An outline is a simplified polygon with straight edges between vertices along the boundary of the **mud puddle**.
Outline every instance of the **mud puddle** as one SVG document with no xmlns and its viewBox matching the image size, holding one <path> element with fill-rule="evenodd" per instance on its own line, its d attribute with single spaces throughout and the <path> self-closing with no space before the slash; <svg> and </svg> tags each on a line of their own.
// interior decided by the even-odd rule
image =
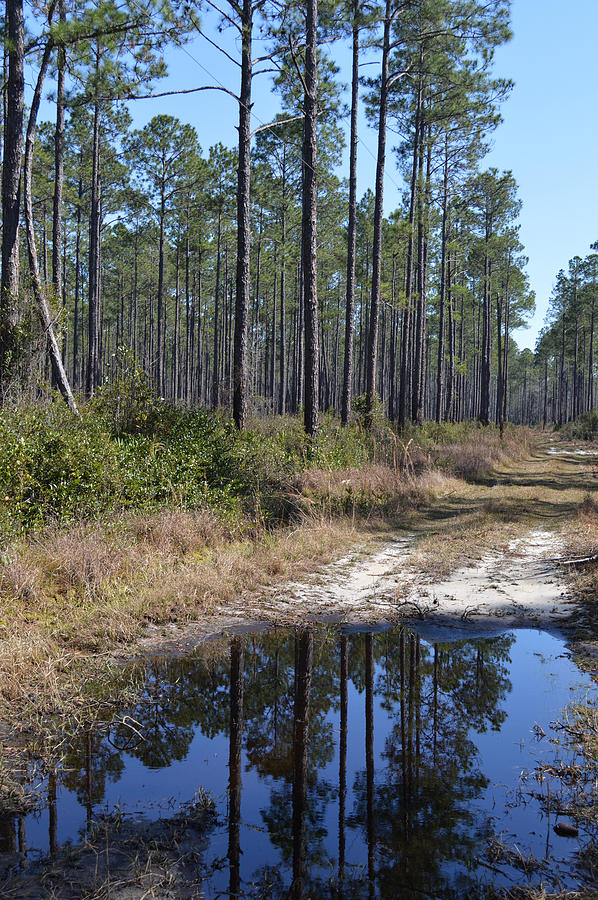
<svg viewBox="0 0 598 900">
<path fill-rule="evenodd" d="M 573 814 L 572 791 L 581 800 L 595 789 L 590 781 L 562 778 L 580 763 L 555 724 L 566 706 L 594 695 L 591 679 L 574 668 L 560 635 L 526 628 L 488 637 L 471 637 L 466 624 L 447 630 L 423 623 L 414 630 L 403 626 L 380 630 L 316 628 L 280 629 L 221 640 L 180 659 L 155 660 L 144 666 L 142 699 L 110 720 L 90 722 L 73 740 L 65 736 L 64 757 L 38 784 L 38 807 L 26 817 L 3 815 L 0 843 L 4 871 L 0 895 L 19 898 L 105 896 L 118 900 L 146 897 L 313 898 L 480 897 L 486 888 L 542 883 L 553 890 L 591 883 L 596 837 L 594 826 Z M 565 821 L 578 831 L 574 838 L 556 835 L 554 826 Z"/>
</svg>

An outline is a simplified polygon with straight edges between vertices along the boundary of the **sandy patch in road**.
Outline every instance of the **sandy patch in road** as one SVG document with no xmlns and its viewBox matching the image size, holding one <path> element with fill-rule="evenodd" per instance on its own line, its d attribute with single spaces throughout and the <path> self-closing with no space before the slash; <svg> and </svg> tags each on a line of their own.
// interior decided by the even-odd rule
<svg viewBox="0 0 598 900">
<path fill-rule="evenodd" d="M 544 530 L 536 530 L 523 537 L 511 542 L 505 552 L 485 556 L 473 566 L 461 568 L 444 581 L 415 587 L 409 599 L 416 602 L 423 615 L 432 614 L 457 617 L 464 621 L 481 617 L 498 618 L 504 623 L 520 623 L 555 624 L 568 618 L 572 612 L 573 601 L 569 598 L 562 578 L 557 570 L 554 560 L 562 555 L 563 543 L 559 536 Z"/>
<path fill-rule="evenodd" d="M 230 630 L 241 631 L 259 629 L 269 624 L 287 626 L 317 622 L 360 626 L 404 623 L 428 631 L 448 626 L 452 632 L 486 633 L 516 626 L 560 627 L 582 608 L 568 591 L 566 571 L 557 562 L 569 554 L 567 532 L 558 529 L 571 523 L 585 492 L 594 488 L 596 474 L 590 472 L 591 452 L 575 445 L 570 449 L 552 445 L 520 465 L 497 474 L 494 484 L 464 486 L 462 493 L 445 497 L 435 515 L 414 517 L 414 533 L 400 532 L 393 538 L 371 540 L 314 574 L 267 588 L 242 592 L 211 608 L 209 615 L 194 623 L 151 626 L 137 648 L 142 652 L 186 652 L 207 638 Z"/>
<path fill-rule="evenodd" d="M 351 557 L 346 557 L 329 566 L 320 574 L 302 582 L 293 583 L 235 608 L 220 609 L 220 613 L 240 622 L 248 619 L 290 624 L 305 620 L 360 623 L 393 622 L 415 619 L 440 619 L 463 623 L 494 620 L 502 625 L 523 624 L 553 625 L 571 616 L 573 606 L 555 562 L 563 554 L 563 543 L 559 536 L 545 530 L 535 530 L 509 544 L 504 551 L 486 555 L 470 565 L 461 567 L 445 580 L 435 581 L 420 570 L 421 564 L 415 553 L 415 536 L 409 536 L 385 542 L 374 552 L 363 551 Z"/>
<path fill-rule="evenodd" d="M 249 613 L 257 617 L 272 613 L 278 621 L 287 617 L 296 618 L 298 613 L 316 618 L 346 618 L 355 621 L 378 620 L 385 616 L 392 616 L 396 609 L 396 597 L 407 585 L 415 580 L 415 574 L 405 570 L 409 564 L 414 535 L 383 542 L 375 552 L 364 549 L 352 556 L 347 556 L 330 565 L 321 573 L 303 582 L 292 582 L 264 597 L 260 597 L 254 608 L 250 608 Z"/>
</svg>

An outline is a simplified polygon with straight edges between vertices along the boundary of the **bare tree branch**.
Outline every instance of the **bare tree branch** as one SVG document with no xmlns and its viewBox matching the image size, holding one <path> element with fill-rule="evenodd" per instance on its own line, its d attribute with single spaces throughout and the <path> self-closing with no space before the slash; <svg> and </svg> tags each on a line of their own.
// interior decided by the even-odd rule
<svg viewBox="0 0 598 900">
<path fill-rule="evenodd" d="M 202 37 L 211 45 L 221 53 L 234 64 L 240 68 L 241 66 L 240 62 L 233 57 L 222 47 L 210 38 L 208 36 L 202 29 L 200 24 L 193 15 L 190 15 L 190 19 L 195 29 L 201 37 Z M 233 24 L 236 25 L 232 20 L 228 20 Z"/>
<path fill-rule="evenodd" d="M 263 131 L 273 129 L 277 126 L 285 124 L 296 121 L 303 120 L 304 115 L 297 116 L 291 117 L 281 120 L 275 121 L 263 125 L 252 131 L 250 137 L 252 137 Z"/>
<path fill-rule="evenodd" d="M 93 97 L 93 101 L 102 102 L 129 101 L 149 99 L 196 93 L 202 91 L 211 90 L 223 92 L 232 97 L 238 102 L 240 102 L 239 97 L 232 91 L 220 85 L 207 85 L 193 88 L 167 91 L 154 93 L 142 94 L 135 94 L 131 93 L 99 96 L 100 97 Z M 86 95 L 70 103 L 69 106 L 74 107 L 85 104 L 90 102 L 91 98 Z"/>
<path fill-rule="evenodd" d="M 305 93 L 307 93 L 307 87 L 302 73 L 297 60 L 291 36 L 289 34 L 289 50 L 296 70 L 302 85 Z"/>
</svg>

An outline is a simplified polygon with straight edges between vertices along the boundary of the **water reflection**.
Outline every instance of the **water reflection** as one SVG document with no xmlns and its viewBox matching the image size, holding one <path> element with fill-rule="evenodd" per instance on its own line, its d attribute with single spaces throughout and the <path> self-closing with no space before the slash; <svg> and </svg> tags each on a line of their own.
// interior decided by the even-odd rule
<svg viewBox="0 0 598 900">
<path fill-rule="evenodd" d="M 230 718 L 229 779 L 229 832 L 228 855 L 230 869 L 229 892 L 230 897 L 239 896 L 241 891 L 240 858 L 240 831 L 241 817 L 242 767 L 244 673 L 244 650 L 240 638 L 234 638 L 231 643 L 230 655 L 231 659 L 230 672 Z"/>
<path fill-rule="evenodd" d="M 521 766 L 514 746 L 502 746 L 500 733 L 513 702 L 510 674 L 516 634 L 451 644 L 427 644 L 416 633 L 402 628 L 376 634 L 342 634 L 329 630 L 305 628 L 234 639 L 219 653 L 151 663 L 145 671 L 146 689 L 141 700 L 125 712 L 134 728 L 95 721 L 72 743 L 60 769 L 48 773 L 46 810 L 40 815 L 0 823 L 0 850 L 7 854 L 26 853 L 25 823 L 30 830 L 32 847 L 55 856 L 66 839 L 76 843 L 89 834 L 96 812 L 119 799 L 136 807 L 166 797 L 175 777 L 179 801 L 187 801 L 201 785 L 215 796 L 220 820 L 198 865 L 205 897 L 332 898 L 461 897 L 475 894 L 488 872 L 479 861 L 489 839 L 502 826 L 487 771 L 503 760 Z M 530 834 L 542 813 L 536 805 L 525 822 Z M 515 786 L 519 771 L 512 766 L 511 784 Z M 140 783 L 150 793 L 139 798 Z M 495 732 L 494 741 L 482 737 Z"/>
</svg>

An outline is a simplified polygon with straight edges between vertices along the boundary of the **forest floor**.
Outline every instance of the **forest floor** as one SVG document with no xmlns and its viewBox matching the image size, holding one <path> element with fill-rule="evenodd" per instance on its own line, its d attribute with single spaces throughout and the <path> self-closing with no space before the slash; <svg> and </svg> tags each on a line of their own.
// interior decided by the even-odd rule
<svg viewBox="0 0 598 900">
<path fill-rule="evenodd" d="M 0 794 L 11 799 L 10 757 L 16 755 L 16 731 L 22 727 L 30 740 L 32 726 L 43 730 L 49 713 L 54 715 L 55 736 L 72 726 L 73 715 L 85 716 L 80 683 L 93 672 L 100 685 L 114 679 L 114 695 L 132 686 L 117 685 L 122 661 L 146 656 L 185 653 L 211 636 L 271 625 L 294 625 L 311 622 L 348 623 L 394 623 L 425 619 L 438 627 L 438 641 L 450 630 L 451 637 L 472 636 L 527 625 L 567 632 L 577 663 L 595 674 L 598 656 L 596 606 L 598 591 L 598 445 L 570 443 L 552 436 L 541 436 L 527 457 L 500 464 L 490 475 L 471 483 L 431 471 L 420 476 L 418 491 L 429 488 L 429 501 L 400 508 L 383 520 L 363 521 L 330 517 L 306 522 L 262 544 L 249 560 L 241 544 L 214 553 L 210 560 L 227 585 L 192 622 L 182 616 L 159 624 L 148 622 L 125 643 L 68 650 L 39 666 L 34 680 L 23 678 L 21 669 L 2 666 L 5 695 L 18 698 L 19 708 L 4 716 L 8 750 L 4 768 L 0 767 Z M 177 873 L 169 863 L 165 883 L 164 858 L 156 863 L 135 838 L 135 867 L 145 860 L 144 878 L 137 882 L 126 870 L 121 894 L 113 885 L 112 899 L 146 897 L 150 879 L 152 896 L 177 896 Z M 598 713 L 590 698 L 586 706 L 576 709 L 567 724 L 567 734 L 594 762 L 598 757 Z M 197 569 L 189 564 L 181 565 L 175 585 L 169 582 L 165 603 L 177 592 L 183 597 L 199 591 Z M 82 882 L 75 879 L 72 893 L 59 893 L 65 897 L 81 896 Z M 289 578 L 288 559 L 294 560 L 294 578 Z M 31 893 L 18 896 L 39 896 L 34 878 Z M 79 873 L 84 882 L 89 866 L 81 865 Z M 94 858 L 94 879 L 98 877 L 97 862 Z"/>
</svg>

